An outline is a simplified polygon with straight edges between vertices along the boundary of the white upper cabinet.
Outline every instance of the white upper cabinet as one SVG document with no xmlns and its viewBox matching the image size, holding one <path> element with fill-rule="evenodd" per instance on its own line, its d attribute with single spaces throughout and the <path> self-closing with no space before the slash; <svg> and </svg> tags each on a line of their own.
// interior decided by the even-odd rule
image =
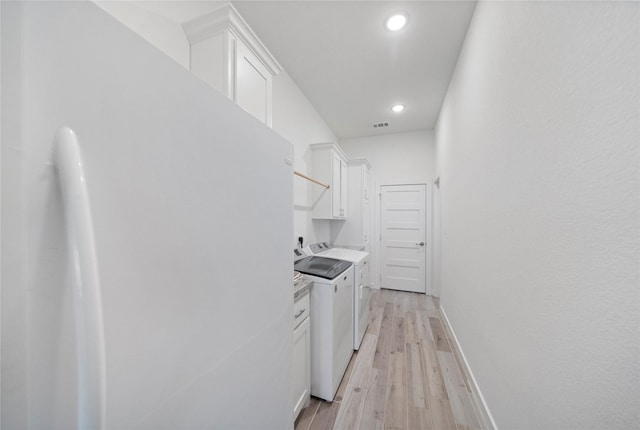
<svg viewBox="0 0 640 430">
<path fill-rule="evenodd" d="M 371 181 L 369 167 L 368 162 L 365 164 L 363 164 L 362 171 L 362 196 L 365 200 L 369 201 L 370 199 L 370 183 Z"/>
<path fill-rule="evenodd" d="M 236 47 L 236 103 L 266 124 L 271 125 L 272 76 L 268 70 L 261 62 L 255 54 L 243 43 L 238 41 Z"/>
<path fill-rule="evenodd" d="M 310 145 L 312 152 L 312 176 L 319 181 L 327 184 L 331 187 L 328 190 L 320 186 L 314 185 L 312 205 L 313 207 L 312 218 L 317 219 L 346 219 L 347 215 L 348 181 L 348 168 L 346 156 L 340 147 L 334 143 L 323 143 Z"/>
<path fill-rule="evenodd" d="M 347 164 L 343 157 L 336 151 L 333 151 L 332 160 L 332 186 L 337 187 L 332 193 L 332 214 L 333 218 L 345 218 L 347 209 L 347 200 L 348 190 L 347 186 L 348 180 L 347 181 L 348 169 Z"/>
<path fill-rule="evenodd" d="M 226 4 L 215 11 L 183 24 L 183 28 L 191 47 L 190 60 L 190 68 L 192 72 L 236 103 L 268 126 L 272 126 L 272 79 L 283 69 L 230 3 Z"/>
<path fill-rule="evenodd" d="M 331 240 L 336 246 L 340 246 L 370 251 L 371 235 L 371 211 L 373 206 L 370 202 L 371 196 L 371 166 L 367 159 L 351 159 L 348 163 L 348 174 L 349 178 L 348 195 L 349 218 L 341 225 L 337 226 L 332 226 L 332 235 Z"/>
</svg>

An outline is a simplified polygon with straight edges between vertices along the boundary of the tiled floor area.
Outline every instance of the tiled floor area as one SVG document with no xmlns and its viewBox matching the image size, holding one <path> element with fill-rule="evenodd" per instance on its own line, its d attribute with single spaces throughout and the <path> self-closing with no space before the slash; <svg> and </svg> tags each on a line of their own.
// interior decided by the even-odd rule
<svg viewBox="0 0 640 430">
<path fill-rule="evenodd" d="M 441 321 L 436 298 L 422 294 L 384 290 L 375 291 L 371 303 L 371 319 L 360 350 L 354 354 L 333 403 L 328 403 L 313 397 L 309 406 L 300 413 L 295 425 L 296 430 L 364 429 L 408 429 L 462 430 L 486 428 L 474 409 L 469 383 L 456 357 L 457 353 Z"/>
</svg>

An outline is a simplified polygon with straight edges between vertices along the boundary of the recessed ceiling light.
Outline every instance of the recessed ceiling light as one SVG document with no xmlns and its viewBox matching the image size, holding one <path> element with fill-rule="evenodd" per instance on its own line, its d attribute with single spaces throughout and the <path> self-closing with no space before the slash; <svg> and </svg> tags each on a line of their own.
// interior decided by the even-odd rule
<svg viewBox="0 0 640 430">
<path fill-rule="evenodd" d="M 403 13 L 396 13 L 387 19 L 386 24 L 386 28 L 392 31 L 396 31 L 401 29 L 406 26 L 408 19 L 407 15 Z"/>
<path fill-rule="evenodd" d="M 401 104 L 396 104 L 398 105 L 395 105 L 391 108 L 393 112 L 394 112 L 398 113 L 403 111 L 405 107 L 405 106 Z"/>
</svg>

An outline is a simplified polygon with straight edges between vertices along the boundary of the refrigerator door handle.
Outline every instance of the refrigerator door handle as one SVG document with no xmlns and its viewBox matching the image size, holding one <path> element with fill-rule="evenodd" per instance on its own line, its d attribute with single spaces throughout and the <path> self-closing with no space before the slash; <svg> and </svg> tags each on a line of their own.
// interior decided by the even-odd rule
<svg viewBox="0 0 640 430">
<path fill-rule="evenodd" d="M 64 127 L 59 129 L 55 137 L 53 159 L 58 174 L 63 203 L 70 263 L 72 272 L 77 352 L 77 403 L 77 428 L 105 430 L 105 377 L 105 346 L 101 292 L 96 254 L 94 234 L 83 164 L 76 134 L 70 128 Z"/>
</svg>

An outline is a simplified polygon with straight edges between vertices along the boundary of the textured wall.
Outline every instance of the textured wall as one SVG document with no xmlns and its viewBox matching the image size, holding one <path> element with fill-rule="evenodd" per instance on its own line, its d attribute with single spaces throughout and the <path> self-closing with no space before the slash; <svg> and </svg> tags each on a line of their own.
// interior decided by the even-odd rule
<svg viewBox="0 0 640 430">
<path fill-rule="evenodd" d="M 187 69 L 190 63 L 190 44 L 179 22 L 164 17 L 145 8 L 140 2 L 126 1 L 111 1 L 95 0 L 94 3 L 125 25 L 137 33 L 143 38 Z"/>
<path fill-rule="evenodd" d="M 432 130 L 423 130 L 419 131 L 347 139 L 340 142 L 341 147 L 350 158 L 367 158 L 372 165 L 377 184 L 421 183 L 428 182 L 433 179 L 434 171 L 434 135 Z"/>
<path fill-rule="evenodd" d="M 294 145 L 294 169 L 303 173 L 311 175 L 311 151 L 308 145 L 315 143 L 337 141 L 337 138 L 287 73 L 283 71 L 274 78 L 273 85 L 273 129 Z M 329 221 L 312 221 L 311 216 L 313 204 L 313 188 L 318 186 L 295 175 L 294 180 L 294 226 L 292 248 L 296 247 L 298 237 L 303 235 L 305 245 L 312 242 L 329 240 Z"/>
<path fill-rule="evenodd" d="M 532 429 L 639 428 L 639 184 L 639 3 L 625 2 L 479 2 L 436 128 L 438 172 L 441 177 L 442 227 L 442 303 L 497 426 L 503 429 Z"/>
</svg>

